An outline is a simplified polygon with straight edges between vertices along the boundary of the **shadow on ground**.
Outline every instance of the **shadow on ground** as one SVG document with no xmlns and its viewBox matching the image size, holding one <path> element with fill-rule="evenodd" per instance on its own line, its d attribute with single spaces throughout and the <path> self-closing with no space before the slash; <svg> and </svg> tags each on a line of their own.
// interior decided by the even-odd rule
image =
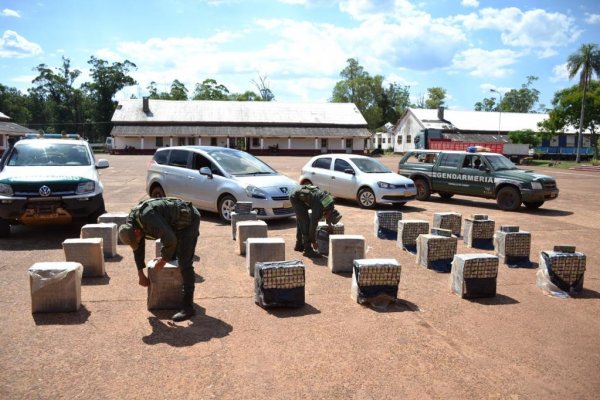
<svg viewBox="0 0 600 400">
<path fill-rule="evenodd" d="M 214 338 L 221 338 L 227 336 L 233 330 L 232 326 L 218 319 L 206 315 L 204 309 L 200 307 L 196 307 L 197 315 L 186 321 L 176 324 L 170 320 L 176 310 L 161 310 L 153 312 L 154 316 L 148 318 L 150 324 L 152 328 L 152 334 L 142 337 L 142 340 L 145 344 L 152 345 L 163 343 L 175 347 L 187 347 L 199 343 L 209 341 Z"/>
<path fill-rule="evenodd" d="M 301 317 L 308 315 L 320 314 L 322 312 L 309 304 L 305 304 L 304 306 L 296 308 L 277 308 L 265 309 L 268 313 L 279 318 Z"/>
<path fill-rule="evenodd" d="M 508 296 L 497 293 L 494 297 L 477 298 L 469 299 L 465 299 L 471 302 L 480 304 L 485 305 L 512 305 L 517 304 L 520 302 Z"/>
<path fill-rule="evenodd" d="M 75 312 L 53 313 L 36 313 L 32 314 L 35 324 L 39 326 L 42 325 L 76 325 L 85 323 L 88 319 L 91 314 L 85 307 L 86 306 L 81 306 L 79 310 Z"/>
</svg>

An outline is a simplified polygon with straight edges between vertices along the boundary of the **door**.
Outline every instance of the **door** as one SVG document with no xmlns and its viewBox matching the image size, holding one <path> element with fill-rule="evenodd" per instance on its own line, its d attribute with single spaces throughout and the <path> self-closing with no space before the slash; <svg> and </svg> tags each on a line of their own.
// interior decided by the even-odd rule
<svg viewBox="0 0 600 400">
<path fill-rule="evenodd" d="M 190 151 L 179 149 L 172 149 L 167 164 L 163 167 L 165 180 L 165 194 L 170 197 L 179 197 L 185 199 L 186 186 L 189 179 L 188 159 L 190 155 Z"/>
<path fill-rule="evenodd" d="M 311 166 L 311 171 L 308 177 L 313 184 L 323 190 L 329 190 L 329 188 L 331 177 L 331 171 L 332 157 L 320 157 L 315 160 Z"/>
<path fill-rule="evenodd" d="M 463 162 L 464 154 L 450 153 L 444 153 L 440 154 L 440 161 L 436 169 L 434 166 L 434 172 L 432 178 L 432 189 L 437 192 L 460 193 L 461 182 L 458 178 L 458 173 L 461 163 Z"/>
<path fill-rule="evenodd" d="M 462 182 L 461 193 L 472 196 L 489 197 L 493 196 L 494 186 L 494 181 L 490 174 L 490 169 L 486 162 L 485 158 L 479 155 L 473 154 L 475 155 L 466 155 L 463 162 L 460 172 L 460 177 Z M 482 166 L 487 169 L 481 170 Z"/>
<path fill-rule="evenodd" d="M 188 184 L 186 190 L 186 200 L 191 201 L 197 207 L 206 210 L 215 210 L 217 207 L 217 202 L 220 188 L 223 184 L 225 178 L 219 168 L 210 160 L 201 154 L 197 153 L 192 153 L 191 167 L 189 170 L 189 175 Z M 212 178 L 205 175 L 200 174 L 199 170 L 204 167 L 210 168 L 213 175 Z"/>
<path fill-rule="evenodd" d="M 349 199 L 354 199 L 356 196 L 356 181 L 355 168 L 344 159 L 336 158 L 334 161 L 333 170 L 331 174 L 328 192 L 329 191 L 333 196 Z M 354 173 L 349 173 L 346 171 L 351 171 Z"/>
</svg>

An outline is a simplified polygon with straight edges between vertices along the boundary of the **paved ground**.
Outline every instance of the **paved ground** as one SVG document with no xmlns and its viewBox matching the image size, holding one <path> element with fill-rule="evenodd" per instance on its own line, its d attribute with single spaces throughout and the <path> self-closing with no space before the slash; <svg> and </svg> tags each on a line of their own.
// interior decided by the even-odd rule
<svg viewBox="0 0 600 400">
<path fill-rule="evenodd" d="M 600 395 L 600 248 L 599 244 L 600 173 L 535 169 L 557 176 L 561 196 L 535 212 L 501 212 L 492 201 L 457 197 L 444 203 L 435 195 L 430 202 L 414 202 L 404 207 L 405 217 L 431 221 L 434 211 L 457 211 L 463 214 L 486 213 L 499 224 L 515 224 L 532 233 L 532 260 L 537 262 L 539 252 L 558 244 L 574 244 L 588 256 L 585 289 L 577 298 L 559 299 L 546 296 L 536 287 L 535 270 L 500 268 L 496 298 L 474 301 L 463 300 L 449 291 L 449 274 L 438 274 L 416 265 L 414 255 L 401 251 L 393 241 L 380 240 L 373 236 L 373 211 L 363 210 L 348 201 L 339 205 L 347 233 L 365 235 L 369 258 L 395 257 L 403 267 L 399 295 L 402 301 L 383 312 L 359 306 L 350 299 L 350 277 L 330 273 L 324 260 L 313 262 L 307 258 L 306 307 L 296 310 L 265 311 L 253 303 L 253 280 L 246 274 L 244 257 L 236 255 L 229 226 L 221 224 L 214 215 L 203 213 L 197 263 L 198 282 L 195 299 L 199 313 L 191 322 L 171 324 L 169 312 L 147 312 L 145 289 L 138 286 L 131 250 L 119 245 L 119 256 L 107 261 L 107 276 L 102 279 L 85 279 L 82 288 L 82 309 L 76 313 L 31 315 L 27 269 L 36 261 L 63 261 L 62 240 L 78 236 L 78 228 L 18 227 L 10 240 L 0 240 L 0 398 L 87 399 L 160 398 L 220 399 L 295 398 L 324 399 L 478 398 L 499 399 L 597 399 Z M 108 211 L 126 211 L 144 196 L 145 171 L 149 156 L 108 156 L 112 167 L 102 172 Z M 301 256 L 292 250 L 295 234 L 293 219 L 269 224 L 269 236 L 285 238 L 287 259 Z M 296 180 L 307 158 L 263 158 L 278 169 Z M 381 160 L 394 169 L 399 157 L 386 157 Z M 479 252 L 459 242 L 458 253 Z"/>
</svg>

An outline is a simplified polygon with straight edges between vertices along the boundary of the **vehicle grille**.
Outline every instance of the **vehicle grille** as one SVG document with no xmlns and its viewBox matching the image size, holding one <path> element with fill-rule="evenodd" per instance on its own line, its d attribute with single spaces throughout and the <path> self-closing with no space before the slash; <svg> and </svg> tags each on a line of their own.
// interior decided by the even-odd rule
<svg viewBox="0 0 600 400">
<path fill-rule="evenodd" d="M 289 200 L 289 196 L 287 195 L 283 195 L 285 196 L 272 196 L 272 200 L 277 201 L 285 201 Z"/>
<path fill-rule="evenodd" d="M 45 184 L 35 183 L 19 183 L 17 184 L 11 184 L 13 191 L 15 196 L 30 197 L 40 197 L 39 189 Z M 45 185 L 51 189 L 51 196 L 64 196 L 75 195 L 78 184 L 76 183 L 50 183 Z"/>
<path fill-rule="evenodd" d="M 283 215 L 292 214 L 294 213 L 293 208 L 289 207 L 291 208 L 273 208 L 273 211 L 274 215 Z"/>
<path fill-rule="evenodd" d="M 382 197 L 383 200 L 394 201 L 407 201 L 414 198 L 415 196 L 416 195 L 401 196 L 387 195 Z"/>
</svg>

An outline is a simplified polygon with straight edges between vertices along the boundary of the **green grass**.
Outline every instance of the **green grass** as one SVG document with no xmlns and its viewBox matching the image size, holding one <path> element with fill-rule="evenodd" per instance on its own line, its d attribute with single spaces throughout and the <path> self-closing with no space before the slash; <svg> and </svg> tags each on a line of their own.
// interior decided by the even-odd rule
<svg viewBox="0 0 600 400">
<path fill-rule="evenodd" d="M 574 161 L 566 160 L 531 160 L 528 166 L 549 167 L 559 169 L 568 169 L 583 165 L 598 165 L 598 162 L 595 160 L 588 160 L 580 162 L 579 164 Z"/>
</svg>

